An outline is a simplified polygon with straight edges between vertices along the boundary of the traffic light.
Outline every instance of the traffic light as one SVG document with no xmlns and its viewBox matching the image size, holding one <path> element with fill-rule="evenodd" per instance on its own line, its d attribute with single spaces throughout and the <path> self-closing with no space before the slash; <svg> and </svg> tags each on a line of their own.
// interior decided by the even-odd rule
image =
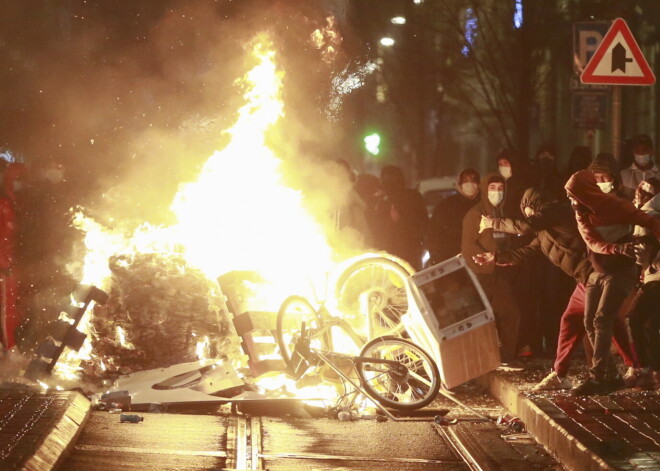
<svg viewBox="0 0 660 471">
<path fill-rule="evenodd" d="M 380 149 L 382 139 L 379 133 L 373 131 L 373 133 L 366 135 L 363 140 L 366 151 L 371 154 L 375 156 L 379 155 L 381 151 L 381 147 Z"/>
</svg>

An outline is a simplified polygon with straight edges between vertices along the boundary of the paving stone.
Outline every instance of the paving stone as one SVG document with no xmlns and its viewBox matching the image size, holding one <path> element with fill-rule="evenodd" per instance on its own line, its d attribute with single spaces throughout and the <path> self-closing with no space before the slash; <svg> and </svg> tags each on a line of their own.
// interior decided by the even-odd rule
<svg viewBox="0 0 660 471">
<path fill-rule="evenodd" d="M 498 399 L 517 415 L 524 415 L 529 430 L 538 440 L 555 453 L 572 469 L 640 470 L 660 469 L 660 397 L 656 391 L 645 391 L 637 389 L 626 389 L 607 395 L 580 397 L 570 395 L 568 391 L 535 393 L 530 390 L 550 365 L 547 361 L 539 367 L 536 375 L 523 372 L 515 375 L 492 372 L 481 380 Z M 584 375 L 586 367 L 579 368 L 579 375 Z"/>
</svg>

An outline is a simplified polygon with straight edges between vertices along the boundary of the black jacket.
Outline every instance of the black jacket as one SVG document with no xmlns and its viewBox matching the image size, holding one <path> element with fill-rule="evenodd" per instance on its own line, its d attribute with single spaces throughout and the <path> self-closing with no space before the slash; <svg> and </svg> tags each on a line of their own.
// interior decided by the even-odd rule
<svg viewBox="0 0 660 471">
<path fill-rule="evenodd" d="M 552 201 L 552 197 L 546 192 L 536 187 L 528 189 L 524 194 L 521 201 L 521 212 L 526 207 L 531 207 L 536 213 L 525 221 L 506 219 L 495 220 L 494 230 L 511 233 L 527 233 L 532 232 L 536 234 L 534 238 L 527 246 L 512 250 L 500 251 L 496 253 L 496 263 L 500 265 L 519 264 L 530 257 L 541 254 L 546 256 L 551 262 L 580 283 L 586 282 L 592 270 L 592 266 L 588 259 L 586 247 L 578 231 L 574 215 L 569 205 L 562 201 Z"/>
<path fill-rule="evenodd" d="M 448 197 L 436 205 L 433 212 L 426 235 L 426 242 L 430 255 L 432 264 L 438 263 L 453 257 L 461 252 L 461 239 L 463 218 L 469 209 L 479 201 L 479 197 L 471 199 L 459 193 Z"/>
</svg>

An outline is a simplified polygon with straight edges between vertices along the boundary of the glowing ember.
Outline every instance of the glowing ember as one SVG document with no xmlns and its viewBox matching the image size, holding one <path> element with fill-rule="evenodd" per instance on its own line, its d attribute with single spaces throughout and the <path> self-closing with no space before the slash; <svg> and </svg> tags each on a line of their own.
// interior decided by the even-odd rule
<svg viewBox="0 0 660 471">
<path fill-rule="evenodd" d="M 122 347 L 130 349 L 134 349 L 135 348 L 133 344 L 131 342 L 127 341 L 126 334 L 124 330 L 121 326 L 116 326 L 116 333 L 118 341 L 118 342 Z"/>
<path fill-rule="evenodd" d="M 205 336 L 202 340 L 197 342 L 196 349 L 197 358 L 201 361 L 207 359 L 209 356 L 208 352 L 209 348 L 209 337 Z"/>
</svg>

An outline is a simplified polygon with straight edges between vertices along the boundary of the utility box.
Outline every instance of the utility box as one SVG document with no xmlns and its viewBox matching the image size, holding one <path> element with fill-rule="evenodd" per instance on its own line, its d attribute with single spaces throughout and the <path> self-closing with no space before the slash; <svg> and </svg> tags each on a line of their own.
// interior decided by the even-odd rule
<svg viewBox="0 0 660 471">
<path fill-rule="evenodd" d="M 403 322 L 412 340 L 430 354 L 437 363 L 444 387 L 450 389 L 493 370 L 501 365 L 499 346 L 494 314 L 489 302 L 474 273 L 468 268 L 463 257 L 459 255 L 423 270 L 408 278 L 409 311 L 403 316 Z"/>
</svg>

